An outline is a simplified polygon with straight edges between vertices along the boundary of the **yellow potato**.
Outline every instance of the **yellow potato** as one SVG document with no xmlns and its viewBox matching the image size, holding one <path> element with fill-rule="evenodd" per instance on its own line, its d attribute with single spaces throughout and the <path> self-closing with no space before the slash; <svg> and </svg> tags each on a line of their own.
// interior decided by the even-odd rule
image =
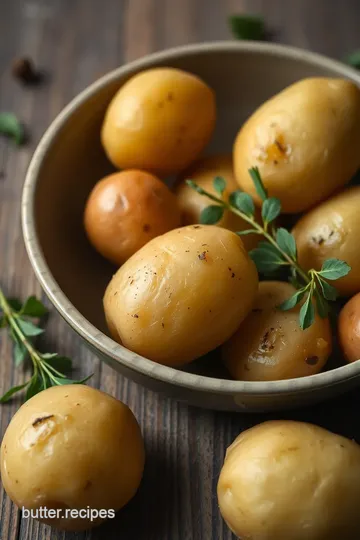
<svg viewBox="0 0 360 540">
<path fill-rule="evenodd" d="M 223 345 L 222 352 L 223 360 L 233 378 L 238 380 L 257 381 L 279 380 L 306 376 L 318 373 L 324 366 L 332 350 L 332 341 L 331 328 L 328 319 L 322 319 L 317 315 L 313 324 L 307 330 L 302 330 L 299 325 L 299 305 L 289 311 L 282 311 L 276 308 L 295 293 L 294 287 L 288 283 L 273 281 L 264 281 L 259 283 L 259 289 L 252 310 L 229 341 Z"/>
<path fill-rule="evenodd" d="M 110 331 L 114 338 L 129 349 L 156 362 L 172 366 L 186 364 L 219 346 L 232 335 L 250 310 L 258 287 L 258 278 L 255 266 L 249 257 L 240 238 L 234 233 L 220 227 L 194 225 L 171 231 L 151 241 L 126 262 L 117 272 L 107 288 L 104 299 L 104 309 Z"/>
<path fill-rule="evenodd" d="M 139 425 L 128 407 L 112 397 L 90 387 L 79 385 L 55 386 L 38 394 L 24 404 L 15 415 L 8 426 L 1 445 L 1 479 L 6 492 L 17 506 L 35 510 L 43 507 L 54 510 L 87 509 L 119 510 L 135 495 L 142 477 L 144 465 L 144 447 Z M 87 529 L 99 523 L 106 516 L 101 515 L 94 521 L 69 516 L 42 520 L 60 529 L 73 530 Z"/>
<path fill-rule="evenodd" d="M 231 530 L 242 539 L 251 540 L 353 540 L 360 538 L 360 520 L 358 506 L 360 494 L 360 446 L 354 442 L 310 424 L 290 421 L 274 421 L 264 423 L 242 433 L 228 449 L 218 484 L 218 499 L 221 513 Z"/>
<path fill-rule="evenodd" d="M 297 245 L 300 265 L 306 269 L 320 270 L 324 261 L 329 258 L 335 258 L 343 260 L 349 264 L 352 269 L 348 275 L 331 283 L 335 286 L 341 295 L 352 295 L 360 291 L 360 257 L 358 245 L 360 236 L 360 216 L 359 212 L 360 204 L 360 186 L 350 188 L 324 202 L 301 218 L 295 226 L 293 230 Z"/>
<path fill-rule="evenodd" d="M 174 68 L 153 68 L 135 75 L 120 88 L 107 109 L 101 133 L 102 143 L 109 158 L 117 168 L 137 168 L 147 170 L 162 175 L 178 172 L 186 168 L 197 158 L 208 142 L 213 132 L 216 118 L 215 93 L 199 78 L 192 74 Z"/>
<path fill-rule="evenodd" d="M 176 192 L 182 216 L 183 225 L 187 225 L 199 223 L 201 210 L 214 203 L 205 196 L 201 195 L 186 184 L 186 179 L 192 179 L 200 186 L 207 191 L 215 195 L 219 196 L 213 186 L 213 181 L 216 176 L 223 177 L 226 181 L 227 187 L 223 195 L 224 200 L 228 200 L 230 194 L 240 188 L 234 179 L 231 155 L 215 155 L 199 161 L 184 174 L 182 180 L 177 187 Z M 216 225 L 236 232 L 251 228 L 251 226 L 240 217 L 229 211 L 225 211 L 223 217 Z M 259 241 L 259 236 L 255 235 L 244 235 L 242 239 L 247 250 L 255 248 Z M 256 217 L 259 222 L 261 218 L 261 213 L 257 208 L 256 213 Z"/>
<path fill-rule="evenodd" d="M 180 226 L 180 212 L 176 198 L 166 185 L 155 176 L 149 173 L 138 170 L 127 170 L 112 174 L 104 178 L 95 185 L 87 201 L 84 216 L 84 224 L 89 239 L 94 246 L 103 256 L 119 266 L 149 241 L 157 236 Z"/>
<path fill-rule="evenodd" d="M 347 362 L 351 363 L 360 359 L 360 293 L 358 293 L 349 300 L 342 309 L 338 318 L 338 334 L 339 344 Z"/>
<path fill-rule="evenodd" d="M 260 205 L 260 201 L 248 172 L 249 168 L 257 166 L 270 196 L 278 197 L 281 201 L 283 211 L 287 213 L 295 213 L 304 211 L 325 199 L 348 182 L 360 166 L 360 89 L 351 81 L 338 79 L 314 78 L 303 80 L 291 86 L 265 103 L 252 115 L 239 132 L 234 145 L 234 169 L 236 178 L 241 188 L 251 194 Z"/>
</svg>

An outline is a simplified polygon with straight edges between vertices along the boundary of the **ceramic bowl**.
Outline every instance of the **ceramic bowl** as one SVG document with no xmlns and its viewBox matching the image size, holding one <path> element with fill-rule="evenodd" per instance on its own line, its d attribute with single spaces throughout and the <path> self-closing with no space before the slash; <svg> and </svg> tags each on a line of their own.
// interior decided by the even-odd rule
<svg viewBox="0 0 360 540">
<path fill-rule="evenodd" d="M 204 79 L 216 92 L 219 118 L 216 132 L 206 152 L 229 151 L 239 128 L 250 113 L 268 98 L 299 79 L 316 76 L 347 77 L 360 84 L 360 75 L 345 65 L 315 54 L 283 46 L 249 42 L 222 42 L 187 46 L 154 54 L 114 70 L 87 88 L 66 107 L 47 130 L 36 151 L 28 171 L 23 191 L 22 216 L 24 238 L 32 266 L 46 294 L 61 315 L 99 357 L 125 376 L 143 385 L 194 405 L 218 409 L 245 411 L 261 411 L 288 408 L 321 400 L 349 389 L 360 382 L 360 361 L 308 377 L 274 382 L 245 382 L 229 380 L 218 366 L 216 355 L 197 362 L 184 371 L 159 365 L 130 351 L 113 341 L 108 335 L 102 310 L 102 295 L 114 269 L 95 252 L 85 237 L 82 220 L 85 201 L 94 184 L 102 177 L 112 171 L 100 143 L 100 128 L 107 105 L 120 86 L 138 71 L 157 66 L 171 66 L 192 72 Z"/>
</svg>

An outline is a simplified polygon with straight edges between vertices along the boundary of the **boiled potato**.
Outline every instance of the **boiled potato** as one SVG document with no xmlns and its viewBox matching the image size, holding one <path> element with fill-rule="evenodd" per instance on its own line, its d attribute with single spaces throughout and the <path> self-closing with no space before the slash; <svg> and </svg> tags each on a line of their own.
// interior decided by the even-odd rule
<svg viewBox="0 0 360 540">
<path fill-rule="evenodd" d="M 338 258 L 348 263 L 352 269 L 348 275 L 331 283 L 335 286 L 341 295 L 352 295 L 360 291 L 360 259 L 358 245 L 360 234 L 360 221 L 359 217 L 360 199 L 360 186 L 350 188 L 326 201 L 312 210 L 300 219 L 292 231 L 296 240 L 300 265 L 306 269 L 320 270 L 324 261 L 329 258 Z"/>
<path fill-rule="evenodd" d="M 234 147 L 234 168 L 236 178 L 241 188 L 251 194 L 260 205 L 260 200 L 248 172 L 249 168 L 257 166 L 270 196 L 278 197 L 281 201 L 283 211 L 287 213 L 295 213 L 304 211 L 325 199 L 348 182 L 360 166 L 360 90 L 352 81 L 339 79 L 313 78 L 300 81 L 286 89 L 265 103 L 252 115 L 239 132 Z"/>
<path fill-rule="evenodd" d="M 84 221 L 86 231 L 90 241 L 103 256 L 119 266 L 150 240 L 170 230 L 180 226 L 180 212 L 176 198 L 170 191 L 168 187 L 152 174 L 138 170 L 125 170 L 106 177 L 96 184 L 89 197 L 85 208 Z"/>
<path fill-rule="evenodd" d="M 105 314 L 111 334 L 115 339 L 131 350 L 156 362 L 171 366 L 178 366 L 188 363 L 217 347 L 232 335 L 250 310 L 257 290 L 258 278 L 255 266 L 249 257 L 240 238 L 235 233 L 219 227 L 194 225 L 172 231 L 151 241 L 126 262 L 117 272 L 108 286 L 104 299 Z"/>
<path fill-rule="evenodd" d="M 330 324 L 328 319 L 322 319 L 317 315 L 314 324 L 304 331 L 299 327 L 299 306 L 289 311 L 282 311 L 278 309 L 279 305 L 295 293 L 294 287 L 288 283 L 275 281 L 264 281 L 259 283 L 259 289 L 252 310 L 229 341 L 223 345 L 222 354 L 224 362 L 234 379 L 252 381 L 263 381 L 278 380 L 308 376 L 319 372 L 325 364 L 332 350 L 332 340 Z"/>
<path fill-rule="evenodd" d="M 350 299 L 342 309 L 338 319 L 338 337 L 340 346 L 345 358 L 349 362 L 353 362 L 360 359 L 360 293 L 359 293 Z"/>
<path fill-rule="evenodd" d="M 218 176 L 223 177 L 226 181 L 227 187 L 223 195 L 224 200 L 228 200 L 230 194 L 239 189 L 233 175 L 232 155 L 215 155 L 199 161 L 185 173 L 182 180 L 177 187 L 176 192 L 182 215 L 183 224 L 187 225 L 199 223 L 202 210 L 213 203 L 205 196 L 201 195 L 186 184 L 186 179 L 193 179 L 200 187 L 213 194 L 219 196 L 213 186 L 214 178 Z M 251 228 L 251 226 L 241 218 L 229 211 L 225 211 L 223 217 L 217 224 L 217 225 L 235 232 Z M 258 244 L 259 236 L 255 235 L 245 235 L 242 239 L 247 250 L 251 250 Z M 256 213 L 257 220 L 260 220 L 261 213 L 257 208 Z"/>
<path fill-rule="evenodd" d="M 4 436 L 1 447 L 1 479 L 6 492 L 19 508 L 34 509 L 42 508 L 63 510 L 70 509 L 105 509 L 120 510 L 135 494 L 141 481 L 144 465 L 144 447 L 139 425 L 129 408 L 114 398 L 95 389 L 81 385 L 68 385 L 49 388 L 33 397 L 20 408 L 11 421 Z M 51 525 L 62 529 L 73 530 L 86 529 L 99 523 L 99 519 L 92 522 L 88 519 L 61 517 L 48 521 Z"/>
<path fill-rule="evenodd" d="M 218 499 L 222 515 L 232 531 L 243 540 L 354 540 L 360 537 L 360 519 L 358 505 L 360 494 L 360 446 L 354 442 L 310 424 L 290 421 L 269 421 L 243 432 L 228 449 L 218 484 Z"/>
<path fill-rule="evenodd" d="M 189 166 L 199 155 L 208 142 L 214 130 L 216 114 L 215 96 L 213 90 L 195 75 L 174 68 L 157 68 L 144 71 L 134 76 L 121 87 L 111 102 L 107 110 L 101 133 L 102 143 L 109 158 L 117 168 L 140 168 L 164 175 L 180 171 Z"/>
</svg>

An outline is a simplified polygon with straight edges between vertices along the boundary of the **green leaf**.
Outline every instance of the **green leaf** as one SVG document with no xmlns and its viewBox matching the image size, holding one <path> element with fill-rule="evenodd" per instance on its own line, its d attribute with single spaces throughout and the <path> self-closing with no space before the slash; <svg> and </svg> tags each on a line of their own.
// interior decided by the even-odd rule
<svg viewBox="0 0 360 540">
<path fill-rule="evenodd" d="M 252 197 L 248 194 L 239 190 L 230 194 L 229 200 L 230 204 L 245 214 L 250 217 L 254 215 L 255 209 L 254 203 Z"/>
<path fill-rule="evenodd" d="M 315 317 L 315 310 L 312 301 L 312 295 L 309 293 L 305 302 L 301 308 L 300 311 L 299 317 L 300 327 L 304 330 L 311 326 L 313 324 Z"/>
<path fill-rule="evenodd" d="M 296 261 L 297 252 L 295 239 L 290 232 L 283 228 L 279 228 L 276 233 L 276 241 L 280 248 L 289 256 Z"/>
<path fill-rule="evenodd" d="M 255 186 L 257 192 L 261 199 L 264 201 L 268 198 L 267 190 L 265 188 L 262 181 L 259 169 L 257 167 L 249 169 L 249 173 L 252 179 Z"/>
<path fill-rule="evenodd" d="M 34 375 L 30 381 L 30 383 L 27 390 L 25 398 L 26 401 L 30 399 L 30 398 L 44 390 L 44 384 L 42 379 L 40 376 L 36 376 Z"/>
<path fill-rule="evenodd" d="M 336 300 L 338 296 L 338 292 L 336 288 L 325 281 L 320 277 L 318 275 L 318 281 L 323 297 L 327 299 L 327 300 L 334 301 Z"/>
<path fill-rule="evenodd" d="M 245 14 L 240 15 L 233 15 L 229 17 L 229 25 L 233 35 L 236 39 L 245 40 L 260 40 L 264 37 L 265 33 L 265 25 L 264 20 L 261 16 Z"/>
<path fill-rule="evenodd" d="M 351 268 L 346 262 L 335 258 L 331 258 L 326 260 L 323 264 L 320 272 L 318 272 L 319 275 L 329 280 L 336 280 L 345 276 L 350 272 Z"/>
<path fill-rule="evenodd" d="M 238 231 L 236 233 L 237 235 L 242 236 L 248 235 L 251 234 L 260 234 L 254 229 L 246 229 L 248 230 Z"/>
<path fill-rule="evenodd" d="M 219 176 L 218 176 L 214 178 L 213 185 L 214 189 L 221 195 L 223 194 L 226 188 L 226 182 L 224 178 Z"/>
<path fill-rule="evenodd" d="M 263 202 L 262 207 L 262 217 L 264 222 L 266 223 L 270 223 L 276 219 L 279 215 L 281 211 L 281 203 L 279 199 L 275 198 L 268 198 Z"/>
<path fill-rule="evenodd" d="M 197 183 L 190 179 L 188 179 L 187 181 L 186 179 L 186 184 L 190 187 L 196 191 L 200 194 L 205 195 L 206 193 L 206 191 L 202 188 L 196 184 Z"/>
<path fill-rule="evenodd" d="M 89 380 L 95 374 L 92 374 L 81 380 L 76 380 L 65 378 L 56 378 L 57 384 L 60 385 L 80 384 L 83 384 Z"/>
<path fill-rule="evenodd" d="M 55 369 L 58 371 L 63 372 L 70 372 L 72 368 L 72 360 L 69 358 L 64 356 L 60 356 L 56 353 L 43 353 L 41 356 L 45 361 Z"/>
<path fill-rule="evenodd" d="M 265 273 L 272 272 L 278 269 L 284 262 L 276 251 L 268 248 L 264 248 L 259 247 L 254 249 L 249 252 L 250 257 L 251 257 L 260 273 Z"/>
<path fill-rule="evenodd" d="M 351 66 L 357 69 L 360 69 L 360 49 L 355 51 L 350 54 L 345 58 L 345 62 Z"/>
<path fill-rule="evenodd" d="M 300 303 L 305 294 L 305 289 L 301 289 L 292 295 L 289 299 L 285 301 L 277 307 L 282 311 L 285 311 L 293 309 L 298 303 Z"/>
<path fill-rule="evenodd" d="M 15 393 L 19 392 L 25 388 L 29 383 L 31 381 L 27 381 L 27 382 L 21 385 L 15 386 L 8 390 L 0 399 L 0 403 L 4 403 L 8 402 Z"/>
<path fill-rule="evenodd" d="M 28 354 L 28 352 L 26 348 L 20 341 L 16 340 L 14 344 L 13 351 L 14 362 L 16 367 L 23 363 L 26 358 Z"/>
<path fill-rule="evenodd" d="M 4 328 L 8 325 L 6 317 L 4 315 L 0 317 L 0 329 L 3 328 Z"/>
<path fill-rule="evenodd" d="M 20 300 L 16 298 L 8 298 L 7 301 L 10 306 L 14 311 L 19 312 L 22 308 L 22 304 Z"/>
<path fill-rule="evenodd" d="M 224 211 L 224 207 L 223 207 L 219 205 L 211 205 L 203 209 L 200 215 L 200 223 L 203 224 L 215 224 L 219 222 L 223 216 Z"/>
<path fill-rule="evenodd" d="M 47 312 L 47 310 L 45 306 L 34 296 L 30 296 L 26 301 L 24 305 L 21 310 L 21 314 L 26 315 L 30 317 L 40 317 L 44 316 Z"/>
<path fill-rule="evenodd" d="M 315 295 L 317 310 L 318 313 L 321 318 L 327 318 L 329 313 L 329 305 L 327 301 L 326 301 L 318 290 L 315 290 Z"/>
<path fill-rule="evenodd" d="M 24 334 L 27 337 L 31 337 L 36 336 L 41 334 L 45 331 L 42 329 L 30 322 L 21 318 L 18 318 L 17 322 L 21 330 Z"/>
<path fill-rule="evenodd" d="M 24 141 L 25 137 L 24 129 L 22 125 L 14 114 L 10 113 L 0 113 L 0 133 L 9 137 L 13 139 L 13 140 L 17 145 L 21 145 Z"/>
</svg>

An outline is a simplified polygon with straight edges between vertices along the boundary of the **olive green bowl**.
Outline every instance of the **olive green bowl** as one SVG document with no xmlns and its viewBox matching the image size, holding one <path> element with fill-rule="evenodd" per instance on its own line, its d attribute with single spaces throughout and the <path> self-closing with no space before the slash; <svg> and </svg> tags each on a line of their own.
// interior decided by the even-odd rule
<svg viewBox="0 0 360 540">
<path fill-rule="evenodd" d="M 130 351 L 116 343 L 108 336 L 102 310 L 102 295 L 114 269 L 95 252 L 85 238 L 82 222 L 84 204 L 93 185 L 112 169 L 106 159 L 100 143 L 100 128 L 107 105 L 118 88 L 134 73 L 156 66 L 171 66 L 192 72 L 200 76 L 216 91 L 219 117 L 216 132 L 207 151 L 229 151 L 237 131 L 246 117 L 265 100 L 288 85 L 302 78 L 315 76 L 348 77 L 360 85 L 360 75 L 338 62 L 304 51 L 277 45 L 247 42 L 222 42 L 187 46 L 155 54 L 116 69 L 93 84 L 72 101 L 54 121 L 40 142 L 27 173 L 22 200 L 22 220 L 25 243 L 32 266 L 46 294 L 61 315 L 99 357 L 125 376 L 145 386 L 191 404 L 216 409 L 247 411 L 272 410 L 292 407 L 318 401 L 350 389 L 360 382 L 360 362 L 344 366 L 305 378 L 268 382 L 245 382 L 229 380 L 219 367 L 216 355 L 197 362 L 184 371 L 159 365 Z"/>
</svg>

